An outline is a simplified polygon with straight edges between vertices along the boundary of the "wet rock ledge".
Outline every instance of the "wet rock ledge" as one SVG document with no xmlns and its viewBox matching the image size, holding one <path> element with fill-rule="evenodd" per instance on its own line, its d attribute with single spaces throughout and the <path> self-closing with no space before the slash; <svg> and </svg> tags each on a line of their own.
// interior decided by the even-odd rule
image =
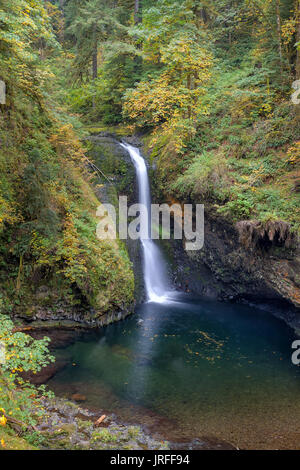
<svg viewBox="0 0 300 470">
<path fill-rule="evenodd" d="M 195 439 L 189 442 L 178 442 L 174 443 L 154 438 L 148 434 L 139 426 L 128 425 L 118 423 L 116 418 L 113 414 L 108 416 L 85 409 L 74 403 L 61 398 L 44 398 L 43 405 L 44 412 L 34 430 L 39 434 L 39 449 L 62 450 L 175 450 L 237 450 L 232 445 L 223 441 L 213 438 Z"/>
<path fill-rule="evenodd" d="M 169 448 L 167 442 L 160 442 L 147 435 L 137 426 L 128 426 L 116 423 L 114 415 L 110 416 L 101 415 L 83 408 L 70 401 L 59 398 L 46 399 L 46 397 L 43 402 L 44 413 L 36 427 L 36 431 L 40 434 L 40 448 L 44 449 L 77 450 L 152 450 L 156 449 L 160 450 Z"/>
</svg>

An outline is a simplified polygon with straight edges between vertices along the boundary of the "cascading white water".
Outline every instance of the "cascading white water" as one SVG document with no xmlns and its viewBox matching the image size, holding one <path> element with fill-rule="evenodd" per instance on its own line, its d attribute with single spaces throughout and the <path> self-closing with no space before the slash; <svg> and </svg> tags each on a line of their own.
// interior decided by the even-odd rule
<svg viewBox="0 0 300 470">
<path fill-rule="evenodd" d="M 170 291 L 170 289 L 165 272 L 165 268 L 162 255 L 159 249 L 151 239 L 151 226 L 150 222 L 151 208 L 151 201 L 149 181 L 147 169 L 145 162 L 138 149 L 128 144 L 121 144 L 128 152 L 135 167 L 137 177 L 139 192 L 139 203 L 144 205 L 147 209 L 149 222 L 147 232 L 148 234 L 146 238 L 140 237 L 143 251 L 143 268 L 145 285 L 148 301 L 162 303 L 166 302 L 174 293 Z"/>
</svg>

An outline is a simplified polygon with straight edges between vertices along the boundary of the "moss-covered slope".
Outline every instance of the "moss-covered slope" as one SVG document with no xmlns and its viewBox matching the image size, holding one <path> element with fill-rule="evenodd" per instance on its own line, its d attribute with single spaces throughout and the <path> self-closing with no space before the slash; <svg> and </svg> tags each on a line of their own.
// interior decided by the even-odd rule
<svg viewBox="0 0 300 470">
<path fill-rule="evenodd" d="M 4 311 L 10 311 L 30 319 L 43 310 L 59 311 L 63 317 L 69 312 L 84 308 L 96 318 L 107 312 L 126 310 L 132 304 L 134 283 L 130 262 L 125 247 L 117 240 L 99 240 L 96 235 L 97 218 L 96 211 L 100 203 L 95 195 L 82 147 L 70 126 L 57 123 L 31 100 L 23 97 L 31 116 L 24 121 L 19 120 L 19 128 L 13 125 L 8 108 L 4 108 L 0 115 L 1 126 L 0 135 L 0 241 L 0 293 Z"/>
</svg>

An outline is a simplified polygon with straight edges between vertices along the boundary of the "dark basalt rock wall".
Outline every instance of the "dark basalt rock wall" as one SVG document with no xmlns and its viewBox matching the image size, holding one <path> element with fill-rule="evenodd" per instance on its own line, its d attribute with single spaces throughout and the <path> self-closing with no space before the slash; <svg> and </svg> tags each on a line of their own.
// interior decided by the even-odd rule
<svg viewBox="0 0 300 470">
<path fill-rule="evenodd" d="M 258 303 L 265 302 L 275 303 L 286 302 L 283 307 L 289 320 L 297 320 L 300 303 L 300 252 L 298 239 L 290 230 L 288 224 L 282 221 L 269 222 L 265 225 L 257 221 L 242 221 L 236 224 L 216 213 L 213 207 L 205 203 L 205 240 L 203 249 L 198 251 L 185 251 L 183 242 L 179 240 L 160 241 L 168 259 L 170 267 L 170 275 L 178 288 L 211 299 L 238 301 L 245 300 Z M 116 162 L 111 170 L 114 186 L 118 195 L 127 195 L 129 205 L 138 201 L 138 192 L 134 168 L 127 152 L 119 145 L 120 139 L 115 136 L 106 134 L 91 137 L 93 141 L 94 160 L 105 172 L 108 163 Z M 141 266 L 141 248 L 135 241 L 127 240 L 127 246 L 134 268 L 136 283 L 136 298 L 139 302 L 143 297 L 143 278 Z M 155 169 L 151 167 L 149 172 L 152 183 L 153 202 L 161 203 L 165 197 L 157 194 L 155 183 Z M 139 147 L 141 143 L 137 137 L 126 137 L 125 141 Z"/>
<path fill-rule="evenodd" d="M 185 251 L 183 243 L 179 241 L 172 241 L 168 251 L 173 267 L 172 271 L 175 284 L 183 290 L 190 291 L 208 298 L 223 300 L 246 300 L 258 303 L 265 302 L 278 303 L 282 300 L 286 302 L 284 309 L 289 319 L 297 320 L 297 312 L 300 305 L 300 256 L 299 245 L 295 236 L 288 233 L 285 223 L 275 223 L 266 230 L 257 222 L 253 222 L 254 230 L 260 230 L 261 238 L 257 233 L 251 236 L 252 243 L 245 244 L 240 224 L 235 225 L 217 215 L 214 211 L 207 208 L 205 212 L 205 239 L 203 249 L 198 251 Z M 252 231 L 249 227 L 250 221 L 246 222 L 247 232 Z M 286 245 L 284 239 L 289 240 Z M 249 232 L 246 240 L 249 241 Z M 276 233 L 277 228 L 281 232 Z M 269 232 L 269 237 L 265 234 Z"/>
<path fill-rule="evenodd" d="M 290 230 L 290 225 L 283 221 L 271 221 L 264 223 L 257 221 L 242 221 L 235 223 L 216 212 L 215 208 L 205 201 L 176 201 L 160 191 L 156 185 L 156 169 L 152 168 L 151 172 L 152 190 L 156 203 L 166 202 L 183 204 L 185 202 L 203 203 L 205 207 L 205 238 L 203 250 L 195 251 L 185 251 L 183 240 L 160 241 L 170 263 L 170 273 L 174 283 L 178 288 L 210 299 L 253 302 L 257 304 L 268 304 L 274 306 L 274 312 L 279 304 L 280 316 L 294 324 L 300 325 L 300 248 L 298 236 Z"/>
</svg>

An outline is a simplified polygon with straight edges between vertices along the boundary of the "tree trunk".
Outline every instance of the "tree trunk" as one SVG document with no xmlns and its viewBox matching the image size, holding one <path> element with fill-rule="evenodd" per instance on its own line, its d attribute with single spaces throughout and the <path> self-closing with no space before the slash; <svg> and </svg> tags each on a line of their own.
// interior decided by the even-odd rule
<svg viewBox="0 0 300 470">
<path fill-rule="evenodd" d="M 95 23 L 93 28 L 94 32 L 94 44 L 92 56 L 92 77 L 93 81 L 97 79 L 98 73 L 98 52 L 97 33 L 97 27 Z M 92 107 L 95 108 L 96 106 L 95 100 L 95 96 L 93 93 L 92 102 Z"/>
<path fill-rule="evenodd" d="M 192 91 L 192 76 L 190 72 L 187 77 L 187 86 L 188 90 Z M 190 120 L 192 116 L 192 105 L 193 104 L 189 103 L 188 108 L 187 118 Z"/>
<path fill-rule="evenodd" d="M 98 73 L 98 51 L 97 36 L 96 25 L 95 23 L 93 30 L 94 28 L 94 43 L 92 59 L 92 77 L 94 81 L 97 77 Z"/>
<path fill-rule="evenodd" d="M 60 42 L 62 43 L 64 42 L 65 34 L 65 30 L 64 32 L 65 26 L 65 0 L 60 0 L 59 3 L 60 8 L 61 12 L 61 30 L 59 36 Z"/>
<path fill-rule="evenodd" d="M 296 61 L 296 69 L 295 67 L 296 75 L 296 79 L 300 79 L 300 33 L 300 0 L 297 0 L 296 3 L 296 22 L 297 20 L 296 27 L 296 43 L 299 43 L 297 50 Z"/>
<path fill-rule="evenodd" d="M 206 12 L 205 7 L 201 7 L 197 5 L 196 5 L 193 10 L 193 12 L 195 16 L 195 23 L 198 30 L 200 29 L 203 23 L 207 23 L 208 19 L 207 13 Z"/>
<path fill-rule="evenodd" d="M 283 57 L 282 52 L 282 46 L 281 29 L 281 25 L 280 6 L 280 0 L 276 0 L 276 12 L 277 26 L 278 44 L 278 49 L 280 61 L 280 66 L 282 72 Z"/>
<path fill-rule="evenodd" d="M 139 24 L 142 20 L 140 8 L 140 0 L 135 0 L 134 11 L 134 21 L 135 25 Z"/>
<path fill-rule="evenodd" d="M 92 60 L 92 67 L 93 71 L 92 72 L 92 77 L 94 81 L 97 77 L 98 73 L 98 62 L 97 53 L 98 55 L 97 44 L 94 49 Z M 95 97 L 93 93 L 92 102 L 92 106 L 94 109 L 96 105 L 95 102 Z"/>
<path fill-rule="evenodd" d="M 92 68 L 92 75 L 94 81 L 97 77 L 98 73 L 98 60 L 97 56 L 98 54 L 97 45 L 94 49 L 93 56 L 93 60 L 92 58 L 93 63 Z"/>
</svg>

